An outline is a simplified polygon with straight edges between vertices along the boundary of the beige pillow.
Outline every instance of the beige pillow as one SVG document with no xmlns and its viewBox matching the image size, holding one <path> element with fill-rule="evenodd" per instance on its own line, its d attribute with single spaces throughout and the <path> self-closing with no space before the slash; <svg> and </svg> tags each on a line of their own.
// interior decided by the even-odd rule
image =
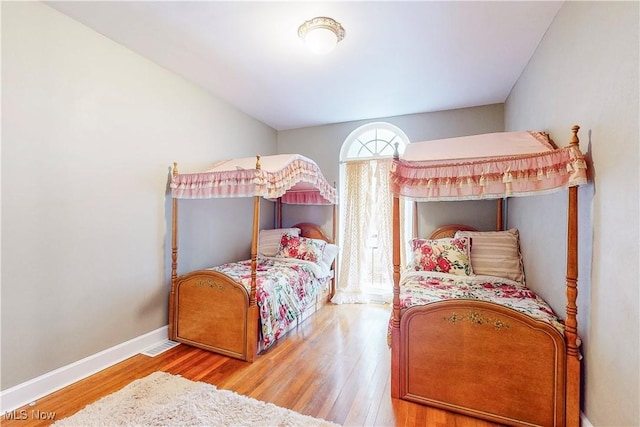
<svg viewBox="0 0 640 427">
<path fill-rule="evenodd" d="M 279 250 L 282 236 L 287 233 L 295 236 L 299 236 L 300 230 L 299 228 L 279 228 L 281 229 L 260 230 L 258 240 L 258 254 L 266 256 L 275 257 Z"/>
<path fill-rule="evenodd" d="M 503 231 L 484 232 L 464 231 L 458 231 L 455 236 L 458 237 L 467 237 L 471 238 L 471 248 L 470 255 L 473 272 L 478 275 L 487 275 L 500 277 L 510 279 L 518 282 L 524 285 L 525 281 L 524 269 L 519 246 L 519 233 L 517 229 L 511 229 Z"/>
</svg>

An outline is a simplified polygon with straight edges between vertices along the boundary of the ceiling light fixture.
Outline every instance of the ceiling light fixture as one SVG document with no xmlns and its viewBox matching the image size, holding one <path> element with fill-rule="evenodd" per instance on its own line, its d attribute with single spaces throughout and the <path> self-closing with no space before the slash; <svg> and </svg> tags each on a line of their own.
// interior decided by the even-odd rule
<svg viewBox="0 0 640 427">
<path fill-rule="evenodd" d="M 300 26 L 298 30 L 298 35 L 304 42 L 306 46 L 312 53 L 319 54 L 326 54 L 332 51 L 336 46 L 345 36 L 345 31 L 341 24 L 329 17 L 316 17 L 307 21 Z"/>
</svg>

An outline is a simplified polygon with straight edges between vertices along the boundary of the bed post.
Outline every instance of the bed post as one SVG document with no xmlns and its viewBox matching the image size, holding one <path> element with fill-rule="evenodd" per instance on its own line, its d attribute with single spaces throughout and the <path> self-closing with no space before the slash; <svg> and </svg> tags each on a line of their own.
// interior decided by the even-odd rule
<svg viewBox="0 0 640 427">
<path fill-rule="evenodd" d="M 336 277 L 335 277 L 338 266 L 338 258 L 337 256 L 332 265 L 333 275 L 331 279 L 329 295 L 327 301 L 330 302 L 335 294 L 336 286 Z M 338 206 L 336 202 L 332 207 L 332 242 L 337 245 L 337 224 Z M 336 184 L 334 181 L 333 186 L 335 190 Z"/>
<path fill-rule="evenodd" d="M 392 234 L 392 240 L 393 252 L 392 256 L 393 264 L 393 303 L 392 314 L 391 337 L 391 398 L 400 398 L 400 344 L 400 265 L 400 211 L 399 196 L 393 193 L 392 219 L 393 217 Z M 399 160 L 398 143 L 395 144 L 394 161 Z"/>
<path fill-rule="evenodd" d="M 247 361 L 252 362 L 257 354 L 258 336 L 258 313 L 256 296 L 257 276 L 257 258 L 260 211 L 260 196 L 254 196 L 253 228 L 252 231 L 251 257 L 251 281 L 249 299 L 247 334 Z M 260 159 L 260 155 L 256 155 L 256 169 L 261 170 Z"/>
<path fill-rule="evenodd" d="M 177 278 L 177 218 L 178 213 L 177 198 L 172 196 L 172 268 L 171 279 L 172 287 L 175 283 Z M 173 162 L 173 166 L 172 175 L 174 179 L 178 173 L 177 162 Z"/>
<path fill-rule="evenodd" d="M 496 227 L 496 231 L 502 231 L 504 226 L 503 223 L 503 207 L 506 202 L 506 199 L 500 198 L 498 199 L 497 200 L 497 210 Z"/>
<path fill-rule="evenodd" d="M 276 219 L 274 228 L 282 228 L 282 198 L 278 197 L 276 201 Z"/>
<path fill-rule="evenodd" d="M 580 358 L 581 358 L 578 346 L 577 323 L 577 307 L 576 303 L 578 291 L 577 287 L 578 271 L 578 186 L 573 186 L 568 188 L 568 215 L 567 238 L 567 260 L 566 283 L 567 304 L 566 311 L 565 331 L 567 342 L 567 363 L 566 420 L 568 426 L 580 426 Z M 580 126 L 574 125 L 572 129 L 572 135 L 569 145 L 574 146 L 579 146 L 579 139 L 577 135 Z"/>
<path fill-rule="evenodd" d="M 338 205 L 336 202 L 332 207 L 332 239 L 334 244 L 337 244 L 337 221 L 338 209 Z M 335 180 L 333 184 L 334 190 L 336 190 L 336 185 Z"/>
<path fill-rule="evenodd" d="M 169 326 L 168 324 L 169 339 L 173 340 L 176 339 L 176 332 L 174 328 L 174 322 L 173 320 L 175 315 L 174 308 L 175 286 L 177 279 L 177 253 L 178 249 L 177 242 L 177 219 L 178 211 L 177 198 L 172 196 L 172 253 L 171 257 L 172 261 L 171 268 L 171 285 L 169 311 Z M 174 178 L 178 175 L 177 162 L 173 162 L 172 177 Z"/>
<path fill-rule="evenodd" d="M 413 203 L 412 232 L 412 236 L 413 238 L 417 238 L 419 237 L 419 233 L 418 229 L 419 225 L 418 214 L 418 203 L 415 201 L 411 203 Z"/>
</svg>

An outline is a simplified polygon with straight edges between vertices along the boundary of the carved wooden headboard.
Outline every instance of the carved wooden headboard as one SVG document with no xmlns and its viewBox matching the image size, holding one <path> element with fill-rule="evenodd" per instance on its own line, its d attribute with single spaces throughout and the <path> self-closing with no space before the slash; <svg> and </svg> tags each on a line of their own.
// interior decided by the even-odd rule
<svg viewBox="0 0 640 427">
<path fill-rule="evenodd" d="M 453 237 L 457 231 L 478 231 L 473 227 L 461 224 L 449 224 L 437 228 L 429 235 L 429 239 L 433 239 L 448 238 Z"/>
<path fill-rule="evenodd" d="M 332 239 L 327 236 L 319 225 L 305 222 L 306 223 L 299 223 L 292 226 L 292 227 L 301 229 L 300 235 L 304 237 L 323 240 L 329 243 L 334 243 Z"/>
</svg>

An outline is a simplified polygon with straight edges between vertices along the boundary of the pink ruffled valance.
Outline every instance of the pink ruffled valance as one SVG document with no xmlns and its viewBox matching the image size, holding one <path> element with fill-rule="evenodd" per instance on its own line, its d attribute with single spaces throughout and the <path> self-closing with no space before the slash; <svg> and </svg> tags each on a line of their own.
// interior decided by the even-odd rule
<svg viewBox="0 0 640 427">
<path fill-rule="evenodd" d="M 286 155 L 266 156 L 260 158 L 260 168 L 256 168 L 256 158 L 245 158 L 221 162 L 208 171 L 198 173 L 174 174 L 170 186 L 173 198 L 191 199 L 198 198 L 245 197 L 259 196 L 268 199 L 276 199 L 281 197 L 283 203 L 294 204 L 305 204 L 328 205 L 337 203 L 336 190 L 327 182 L 319 168 L 313 161 L 303 156 L 295 154 Z"/>
<path fill-rule="evenodd" d="M 454 161 L 437 160 L 433 161 L 418 161 L 394 160 L 391 173 L 391 189 L 394 194 L 420 201 L 491 199 L 545 193 L 567 187 L 580 185 L 587 182 L 585 159 L 577 145 L 571 145 L 557 150 L 549 146 L 540 147 L 541 152 L 516 155 L 462 159 Z"/>
</svg>

